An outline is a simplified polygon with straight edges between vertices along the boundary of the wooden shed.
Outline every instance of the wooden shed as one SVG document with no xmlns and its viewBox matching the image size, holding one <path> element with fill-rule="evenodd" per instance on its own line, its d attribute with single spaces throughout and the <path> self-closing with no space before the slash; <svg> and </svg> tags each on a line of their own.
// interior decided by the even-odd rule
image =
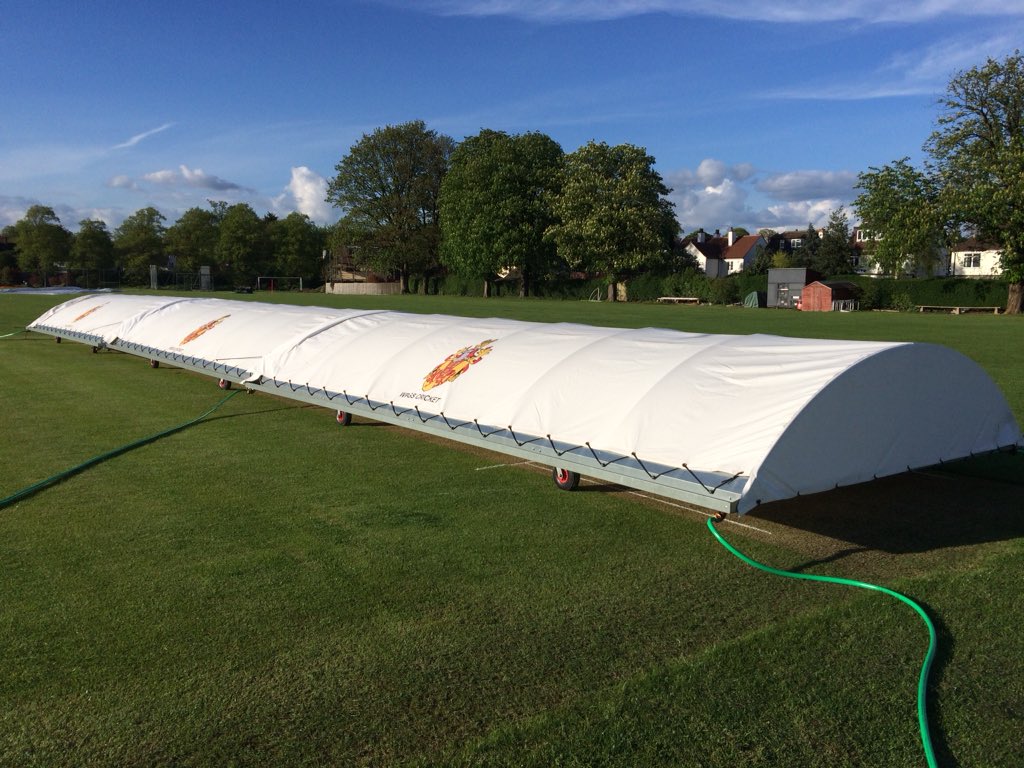
<svg viewBox="0 0 1024 768">
<path fill-rule="evenodd" d="M 804 287 L 799 306 L 802 311 L 851 311 L 859 308 L 860 287 L 854 283 L 843 281 L 815 281 Z"/>
</svg>

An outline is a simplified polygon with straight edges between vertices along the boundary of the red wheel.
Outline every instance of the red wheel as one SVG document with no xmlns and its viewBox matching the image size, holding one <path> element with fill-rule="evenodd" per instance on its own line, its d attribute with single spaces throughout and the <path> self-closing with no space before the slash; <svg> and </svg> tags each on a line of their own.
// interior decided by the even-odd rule
<svg viewBox="0 0 1024 768">
<path fill-rule="evenodd" d="M 159 361 L 157 360 L 151 359 L 149 362 L 149 366 L 154 369 L 158 368 L 159 366 Z"/>
<path fill-rule="evenodd" d="M 218 384 L 219 388 L 223 390 L 230 390 L 232 385 L 231 381 L 224 379 L 219 379 Z"/>
<path fill-rule="evenodd" d="M 562 490 L 571 491 L 576 489 L 580 481 L 580 474 L 564 468 L 554 468 L 552 471 L 552 477 L 557 487 Z"/>
<path fill-rule="evenodd" d="M 351 424 L 351 420 L 352 418 L 350 413 L 339 410 L 337 413 L 336 418 L 337 423 L 341 426 L 347 426 Z"/>
</svg>

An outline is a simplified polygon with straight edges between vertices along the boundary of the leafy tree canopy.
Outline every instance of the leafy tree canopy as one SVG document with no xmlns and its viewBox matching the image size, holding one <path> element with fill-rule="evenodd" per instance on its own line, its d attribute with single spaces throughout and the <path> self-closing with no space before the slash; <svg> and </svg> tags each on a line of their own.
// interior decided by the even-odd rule
<svg viewBox="0 0 1024 768">
<path fill-rule="evenodd" d="M 283 219 L 273 221 L 270 226 L 270 237 L 273 248 L 273 260 L 272 269 L 275 274 L 281 276 L 298 276 L 308 280 L 322 276 L 322 252 L 324 244 L 324 234 L 307 215 L 297 212 L 292 212 Z"/>
<path fill-rule="evenodd" d="M 810 267 L 823 275 L 830 276 L 844 274 L 848 274 L 851 270 L 853 252 L 849 222 L 845 208 L 841 206 L 831 212 Z"/>
<path fill-rule="evenodd" d="M 532 277 L 549 271 L 555 258 L 554 243 L 543 234 L 555 222 L 552 203 L 558 192 L 563 151 L 555 141 L 540 132 L 511 136 L 500 131 L 484 130 L 477 135 L 466 139 L 452 153 L 450 167 L 441 185 L 440 208 L 443 236 L 440 255 L 443 263 L 461 274 L 484 278 L 505 268 L 517 268 L 523 277 L 521 293 L 527 294 Z"/>
<path fill-rule="evenodd" d="M 104 221 L 84 219 L 79 224 L 79 230 L 73 237 L 70 253 L 70 265 L 78 269 L 93 272 L 111 268 L 114 263 L 114 248 L 112 239 Z"/>
<path fill-rule="evenodd" d="M 113 241 L 115 252 L 129 279 L 142 280 L 149 272 L 150 265 L 164 266 L 166 262 L 164 252 L 163 242 L 165 217 L 154 207 L 147 207 L 137 211 L 125 219 L 114 231 Z"/>
<path fill-rule="evenodd" d="M 29 207 L 24 217 L 13 225 L 13 239 L 17 249 L 19 266 L 23 272 L 40 272 L 44 286 L 47 281 L 47 275 L 51 273 L 56 265 L 65 261 L 69 255 L 71 235 L 61 224 L 59 219 L 51 207 L 36 205 Z"/>
<path fill-rule="evenodd" d="M 198 207 L 194 207 L 185 211 L 177 221 L 166 230 L 164 240 L 167 253 L 175 257 L 176 266 L 180 271 L 197 272 L 202 265 L 211 265 L 216 262 L 220 220 L 223 216 L 218 214 L 215 208 L 208 210 Z"/>
<path fill-rule="evenodd" d="M 353 247 L 358 262 L 384 274 L 398 272 L 404 285 L 409 272 L 424 272 L 437 262 L 439 240 L 438 203 L 440 188 L 455 142 L 449 137 L 427 129 L 424 121 L 413 121 L 404 124 L 384 127 L 362 137 L 336 166 L 337 175 L 329 182 L 326 199 L 344 211 L 349 224 L 345 231 L 359 237 L 359 241 L 345 244 Z"/>
<path fill-rule="evenodd" d="M 885 273 L 898 278 L 907 267 L 921 267 L 931 271 L 939 257 L 943 241 L 943 225 L 935 180 L 911 165 L 907 157 L 893 163 L 859 174 L 856 188 L 862 191 L 853 203 L 863 226 L 875 234 L 867 253 Z"/>
<path fill-rule="evenodd" d="M 642 148 L 627 144 L 612 146 L 591 141 L 566 157 L 562 191 L 555 199 L 554 210 L 558 222 L 549 227 L 548 234 L 557 244 L 559 255 L 572 266 L 595 272 L 603 272 L 610 277 L 609 296 L 614 297 L 614 283 L 623 272 L 657 264 L 667 257 L 678 229 L 671 202 L 665 197 L 670 191 L 654 168 L 654 159 Z"/>
<path fill-rule="evenodd" d="M 1019 313 L 1024 292 L 1024 58 L 1019 50 L 1002 60 L 988 59 L 985 64 L 957 74 L 948 83 L 937 127 L 925 146 L 942 181 L 944 207 L 954 224 L 965 224 L 981 237 L 998 242 L 1002 249 L 1003 273 L 1011 282 L 1006 312 Z"/>
<path fill-rule="evenodd" d="M 257 276 L 265 266 L 266 244 L 264 223 L 248 204 L 240 203 L 226 208 L 220 221 L 217 254 L 223 270 L 230 275 L 236 284 L 244 285 L 254 283 Z"/>
</svg>

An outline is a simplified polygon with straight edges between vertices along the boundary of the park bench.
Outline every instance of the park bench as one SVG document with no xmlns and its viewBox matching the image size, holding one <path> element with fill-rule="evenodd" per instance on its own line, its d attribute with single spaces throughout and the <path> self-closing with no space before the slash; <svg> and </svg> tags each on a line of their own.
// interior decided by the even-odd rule
<svg viewBox="0 0 1024 768">
<path fill-rule="evenodd" d="M 954 306 L 924 305 L 918 305 L 919 312 L 943 312 L 957 315 L 961 314 L 981 312 L 982 313 L 999 314 L 1001 308 L 997 307 Z"/>
</svg>

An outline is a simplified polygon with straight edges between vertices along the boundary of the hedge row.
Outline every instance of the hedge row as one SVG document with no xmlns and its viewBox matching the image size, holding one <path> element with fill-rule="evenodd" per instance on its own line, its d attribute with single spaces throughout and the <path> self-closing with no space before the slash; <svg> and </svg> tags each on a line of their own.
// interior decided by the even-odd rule
<svg viewBox="0 0 1024 768">
<path fill-rule="evenodd" d="M 856 283 L 862 290 L 860 305 L 862 309 L 898 309 L 907 310 L 919 305 L 956 306 L 1006 306 L 1008 287 L 1005 281 L 955 278 L 906 279 L 872 278 L 860 275 L 833 278 Z M 697 271 L 689 270 L 681 273 L 664 275 L 648 273 L 626 280 L 629 301 L 654 301 L 663 296 L 695 297 L 705 303 L 728 304 L 740 302 L 750 292 L 767 290 L 767 276 L 740 273 L 723 278 L 712 279 Z M 531 288 L 531 295 L 544 298 L 584 300 L 598 296 L 604 301 L 608 283 L 602 278 L 579 280 L 562 276 L 536 281 Z M 451 275 L 410 279 L 410 292 L 447 295 L 482 296 L 483 280 Z M 491 296 L 518 296 L 520 287 L 517 280 L 491 282 Z"/>
</svg>

